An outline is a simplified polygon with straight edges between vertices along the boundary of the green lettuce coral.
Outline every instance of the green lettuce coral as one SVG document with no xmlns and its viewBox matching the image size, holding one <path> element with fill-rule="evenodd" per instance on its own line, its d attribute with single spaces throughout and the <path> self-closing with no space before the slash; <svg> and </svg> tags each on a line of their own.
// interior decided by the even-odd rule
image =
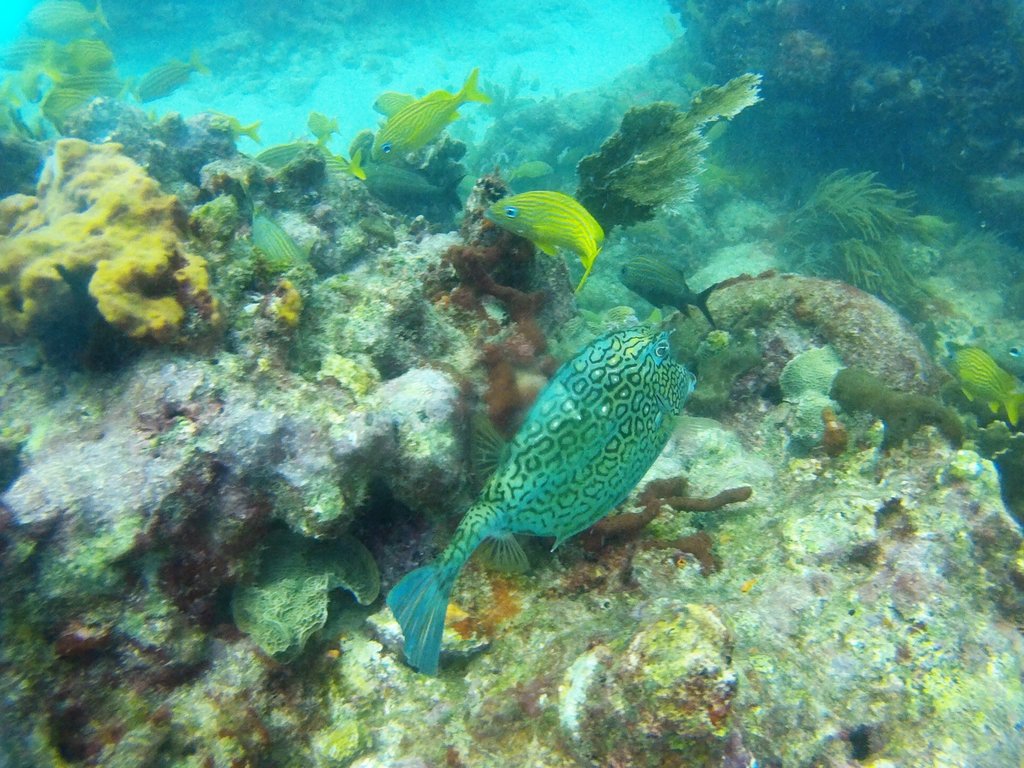
<svg viewBox="0 0 1024 768">
<path fill-rule="evenodd" d="M 0 340 L 12 341 L 57 325 L 80 322 L 81 295 L 86 290 L 102 318 L 129 337 L 164 342 L 176 338 L 190 309 L 212 324 L 219 320 L 217 303 L 210 293 L 206 261 L 185 248 L 184 213 L 175 197 L 163 193 L 141 166 L 122 154 L 120 144 L 93 145 L 77 139 L 58 140 L 43 170 L 34 196 L 16 194 L 0 200 Z"/>
<path fill-rule="evenodd" d="M 332 542 L 312 542 L 287 533 L 263 553 L 261 573 L 254 584 L 236 587 L 233 599 L 233 614 L 236 625 L 269 655 L 289 660 L 298 655 L 310 637 L 324 626 L 327 619 L 330 589 L 341 588 L 350 591 L 361 605 L 368 605 L 378 597 L 380 587 L 379 572 L 372 556 L 358 540 L 347 536 Z"/>
</svg>

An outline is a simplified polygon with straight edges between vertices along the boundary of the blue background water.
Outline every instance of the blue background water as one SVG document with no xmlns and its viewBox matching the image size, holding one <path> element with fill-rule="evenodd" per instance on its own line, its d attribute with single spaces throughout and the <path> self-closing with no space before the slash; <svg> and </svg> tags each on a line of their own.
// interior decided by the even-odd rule
<svg viewBox="0 0 1024 768">
<path fill-rule="evenodd" d="M 144 5 L 114 0 L 102 4 L 112 31 L 103 35 L 113 49 L 122 76 L 138 77 L 169 58 L 187 59 L 194 49 L 211 69 L 211 77 L 195 77 L 171 96 L 146 105 L 160 113 L 177 110 L 187 115 L 211 109 L 235 115 L 245 123 L 262 119 L 264 144 L 284 142 L 303 134 L 310 109 L 339 117 L 343 145 L 361 129 L 376 127 L 379 117 L 372 109 L 373 100 L 385 89 L 420 94 L 439 88 L 457 89 L 472 67 L 480 66 L 482 83 L 508 83 L 515 79 L 537 96 L 591 88 L 664 48 L 672 32 L 666 4 L 657 0 L 605 0 L 598 9 L 583 0 L 562 0 L 500 5 L 470 0 L 422 3 L 220 2 L 159 2 Z M 30 2 L 18 2 L 6 8 L 5 33 L 17 33 Z M 458 128 L 472 130 L 472 109 Z"/>
</svg>

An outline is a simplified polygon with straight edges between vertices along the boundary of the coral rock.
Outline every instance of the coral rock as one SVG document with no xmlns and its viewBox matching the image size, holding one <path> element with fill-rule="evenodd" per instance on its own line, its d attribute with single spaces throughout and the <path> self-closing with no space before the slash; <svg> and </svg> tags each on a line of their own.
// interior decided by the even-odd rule
<svg viewBox="0 0 1024 768">
<path fill-rule="evenodd" d="M 582 758 L 602 765 L 625 764 L 658 766 L 668 764 L 665 758 L 689 756 L 692 765 L 713 764 L 706 759 L 721 752 L 731 703 L 736 687 L 736 675 L 729 667 L 730 635 L 713 608 L 688 603 L 679 607 L 678 614 L 652 623 L 635 633 L 621 653 L 600 645 L 577 658 L 566 673 L 561 690 L 560 720 Z M 644 762 L 630 762 L 643 756 Z"/>
<path fill-rule="evenodd" d="M 42 173 L 35 197 L 15 195 L 0 201 L 0 231 L 8 237 L 0 248 L 0 336 L 10 339 L 38 332 L 53 322 L 74 324 L 83 318 L 68 314 L 84 284 L 103 318 L 130 337 L 165 342 L 177 337 L 190 308 L 211 323 L 218 320 L 217 302 L 210 294 L 205 260 L 186 251 L 181 228 L 183 214 L 175 197 L 163 194 L 158 185 L 135 162 L 122 155 L 118 144 L 92 145 L 76 139 L 59 140 Z"/>
</svg>

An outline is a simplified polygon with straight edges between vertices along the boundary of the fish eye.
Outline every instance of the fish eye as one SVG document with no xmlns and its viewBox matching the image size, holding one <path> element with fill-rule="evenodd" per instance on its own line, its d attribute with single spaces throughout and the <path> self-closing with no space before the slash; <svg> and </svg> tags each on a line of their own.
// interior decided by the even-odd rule
<svg viewBox="0 0 1024 768">
<path fill-rule="evenodd" d="M 655 346 L 654 350 L 655 354 L 659 359 L 663 359 L 667 357 L 669 352 L 669 345 L 667 340 L 660 340 Z"/>
<path fill-rule="evenodd" d="M 381 149 L 384 154 L 389 154 L 392 150 L 392 142 L 387 142 L 382 145 Z"/>
<path fill-rule="evenodd" d="M 509 218 L 515 218 L 519 212 L 517 207 L 513 206 L 506 206 L 504 210 L 505 215 Z"/>
<path fill-rule="evenodd" d="M 1024 349 L 1018 346 L 1014 346 L 1009 349 L 1010 356 L 1016 358 L 1021 357 L 1024 353 Z"/>
</svg>

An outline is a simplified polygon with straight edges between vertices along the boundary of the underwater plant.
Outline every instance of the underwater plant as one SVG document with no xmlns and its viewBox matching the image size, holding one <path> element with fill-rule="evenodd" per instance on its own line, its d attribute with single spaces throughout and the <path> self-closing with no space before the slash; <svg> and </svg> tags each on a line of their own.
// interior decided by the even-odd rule
<svg viewBox="0 0 1024 768">
<path fill-rule="evenodd" d="M 703 129 L 707 123 L 734 117 L 747 107 L 759 102 L 760 75 L 747 73 L 721 86 L 706 87 L 695 95 L 686 112 L 666 101 L 630 109 L 623 118 L 619 130 L 602 144 L 599 152 L 583 158 L 576 169 L 580 180 L 576 197 L 608 230 L 617 225 L 624 226 L 652 218 L 658 207 L 669 202 L 690 199 L 696 190 L 696 177 L 704 168 L 703 153 L 709 145 Z"/>
<path fill-rule="evenodd" d="M 929 297 L 917 272 L 908 262 L 909 254 L 904 239 L 933 244 L 952 228 L 938 216 L 914 214 L 910 204 L 914 197 L 913 193 L 896 191 L 877 181 L 875 172 L 851 173 L 843 168 L 822 178 L 807 201 L 792 214 L 788 221 L 785 242 L 805 265 L 840 278 L 903 309 L 914 309 Z"/>
</svg>

